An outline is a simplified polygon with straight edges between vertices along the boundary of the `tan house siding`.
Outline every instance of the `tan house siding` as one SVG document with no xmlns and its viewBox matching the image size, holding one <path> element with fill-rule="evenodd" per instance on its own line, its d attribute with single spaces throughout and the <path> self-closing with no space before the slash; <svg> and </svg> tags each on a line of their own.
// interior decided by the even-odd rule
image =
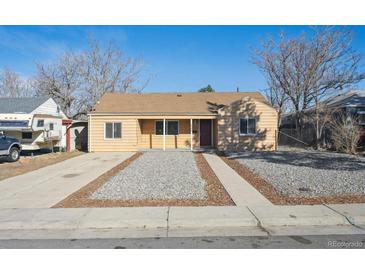
<svg viewBox="0 0 365 274">
<path fill-rule="evenodd" d="M 274 150 L 276 146 L 277 116 L 276 110 L 264 103 L 248 98 L 243 99 L 235 102 L 219 111 L 218 124 L 218 141 L 217 148 L 220 150 L 236 151 L 253 150 Z M 246 118 L 249 117 L 256 117 L 256 128 L 257 134 L 254 136 L 240 136 L 239 131 L 239 126 L 240 118 Z"/>
<path fill-rule="evenodd" d="M 159 149 L 163 148 L 163 135 L 155 135 L 155 122 L 163 119 L 139 119 L 139 125 L 140 133 L 138 137 L 138 148 L 143 149 L 153 149 L 157 148 Z M 190 148 L 190 142 L 191 138 L 190 133 L 190 119 L 167 119 L 179 122 L 179 135 L 165 135 L 165 145 L 166 149 L 181 148 Z M 196 147 L 198 136 L 196 132 L 193 136 L 193 146 Z M 193 130 L 198 132 L 198 123 L 195 122 L 193 125 Z"/>
<path fill-rule="evenodd" d="M 163 135 L 155 135 L 155 122 L 158 120 L 174 120 L 179 122 L 179 135 L 165 135 L 165 148 L 168 149 L 190 148 L 191 137 L 190 132 L 190 119 L 193 119 L 193 148 L 200 148 L 200 119 L 212 119 L 212 130 L 213 146 L 219 150 L 226 151 L 261 150 L 276 150 L 277 119 L 278 119 L 276 110 L 264 102 L 248 97 L 244 97 L 241 99 L 227 104 L 215 112 L 211 110 L 210 115 L 206 115 L 186 114 L 185 116 L 179 115 L 165 115 L 161 114 L 145 115 L 130 115 L 122 113 L 104 113 L 106 114 L 96 113 L 89 115 L 89 151 L 136 151 L 142 149 L 163 149 Z M 251 136 L 241 136 L 239 130 L 240 118 L 247 118 L 251 117 L 256 119 L 256 134 Z M 106 122 L 122 122 L 122 139 L 104 139 Z"/>
<path fill-rule="evenodd" d="M 89 151 L 93 152 L 104 151 L 106 152 L 111 151 L 134 151 L 138 150 L 137 145 L 138 119 L 130 119 L 127 117 L 115 115 L 116 116 L 89 116 Z M 105 139 L 105 122 L 121 122 L 122 126 L 122 138 L 118 139 Z"/>
</svg>

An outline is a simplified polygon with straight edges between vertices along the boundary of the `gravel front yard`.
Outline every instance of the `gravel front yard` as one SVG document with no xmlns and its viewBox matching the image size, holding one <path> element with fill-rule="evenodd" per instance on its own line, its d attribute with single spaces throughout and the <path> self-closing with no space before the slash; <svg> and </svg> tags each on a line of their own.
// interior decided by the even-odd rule
<svg viewBox="0 0 365 274">
<path fill-rule="evenodd" d="M 181 152 L 168 151 L 164 152 L 138 152 L 126 160 L 120 163 L 85 186 L 56 204 L 52 207 L 59 208 L 109 207 L 164 206 L 220 206 L 235 205 L 232 200 L 202 154 L 189 152 Z"/>
<path fill-rule="evenodd" d="M 230 155 L 230 159 L 234 159 L 262 178 L 273 186 L 280 194 L 297 197 L 319 197 L 349 195 L 365 195 L 365 158 L 335 153 L 311 151 L 277 151 L 275 152 L 257 152 L 234 154 Z"/>
<path fill-rule="evenodd" d="M 205 181 L 202 179 L 195 161 L 193 152 L 146 152 L 115 176 L 108 181 L 94 193 L 92 194 L 91 199 L 123 200 L 142 199 L 206 199 L 207 195 L 205 188 Z"/>
</svg>

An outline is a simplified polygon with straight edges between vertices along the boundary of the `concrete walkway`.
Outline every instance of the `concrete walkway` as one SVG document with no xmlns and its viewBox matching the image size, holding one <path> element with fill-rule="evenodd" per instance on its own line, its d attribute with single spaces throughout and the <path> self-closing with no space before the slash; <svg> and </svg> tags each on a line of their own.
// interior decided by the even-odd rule
<svg viewBox="0 0 365 274">
<path fill-rule="evenodd" d="M 0 182 L 0 208 L 47 208 L 52 206 L 87 184 L 134 154 L 130 152 L 124 153 L 89 153 L 49 166 L 21 175 L 4 180 Z"/>
<path fill-rule="evenodd" d="M 237 206 L 267 206 L 274 205 L 252 186 L 239 175 L 222 160 L 215 154 L 211 154 L 203 153 L 204 156 L 224 187 L 231 197 Z"/>
</svg>

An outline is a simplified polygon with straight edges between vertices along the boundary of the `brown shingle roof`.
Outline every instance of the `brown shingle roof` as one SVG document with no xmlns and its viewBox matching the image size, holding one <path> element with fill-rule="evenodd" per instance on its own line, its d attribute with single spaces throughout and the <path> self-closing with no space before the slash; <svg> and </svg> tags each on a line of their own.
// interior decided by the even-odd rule
<svg viewBox="0 0 365 274">
<path fill-rule="evenodd" d="M 266 103 L 265 98 L 258 92 L 216 92 L 214 93 L 152 93 L 136 94 L 114 93 L 107 93 L 102 97 L 92 113 L 113 113 L 136 114 L 143 114 L 147 115 L 156 114 L 169 114 L 186 115 L 184 114 L 209 115 L 213 113 L 208 108 L 208 102 L 227 105 L 244 97 L 250 97 L 253 99 Z"/>
</svg>

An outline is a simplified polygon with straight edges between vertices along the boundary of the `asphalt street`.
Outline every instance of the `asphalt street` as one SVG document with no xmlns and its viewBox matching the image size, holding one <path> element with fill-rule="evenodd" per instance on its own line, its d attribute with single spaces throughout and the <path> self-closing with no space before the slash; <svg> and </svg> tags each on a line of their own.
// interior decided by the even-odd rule
<svg viewBox="0 0 365 274">
<path fill-rule="evenodd" d="M 131 238 L 117 239 L 63 239 L 41 240 L 0 240 L 0 248 L 5 249 L 36 249 L 40 248 L 45 249 L 166 249 L 239 249 L 271 249 L 276 248 L 299 249 L 333 249 L 342 248 L 365 249 L 365 234 L 355 235 L 328 235 L 294 236 L 270 236 L 266 237 L 262 236 L 238 237 L 215 237 L 163 238 L 141 238 L 135 239 Z"/>
</svg>

